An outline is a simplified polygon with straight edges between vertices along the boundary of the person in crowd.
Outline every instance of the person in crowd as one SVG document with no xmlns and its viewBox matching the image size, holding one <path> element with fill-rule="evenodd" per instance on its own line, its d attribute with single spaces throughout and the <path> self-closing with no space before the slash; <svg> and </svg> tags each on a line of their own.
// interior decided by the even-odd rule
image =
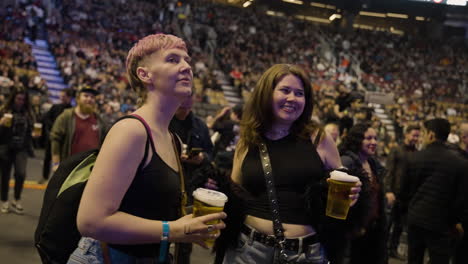
<svg viewBox="0 0 468 264">
<path fill-rule="evenodd" d="M 468 159 L 468 121 L 463 121 L 460 125 L 459 131 L 460 129 L 460 133 L 459 137 L 460 137 L 459 151 L 461 155 Z"/>
<path fill-rule="evenodd" d="M 226 151 L 233 154 L 229 155 L 232 160 L 234 151 L 237 142 L 239 138 L 240 122 L 242 116 L 243 104 L 238 104 L 233 107 L 227 106 L 222 109 L 213 119 L 207 126 L 215 132 L 219 133 L 219 137 L 214 143 L 214 156 L 222 155 L 226 155 Z"/>
<path fill-rule="evenodd" d="M 431 264 L 448 264 L 454 249 L 454 240 L 463 235 L 463 227 L 466 227 L 468 216 L 468 203 L 466 197 L 466 190 L 468 190 L 468 163 L 447 146 L 447 139 L 451 128 L 448 120 L 441 118 L 435 118 L 424 122 L 422 130 L 422 138 L 423 150 L 413 154 L 408 163 L 406 170 L 406 177 L 401 179 L 401 195 L 402 209 L 407 210 L 408 238 L 408 264 L 423 264 L 425 251 L 428 250 Z"/>
<path fill-rule="evenodd" d="M 10 96 L 6 103 L 0 107 L 0 150 L 1 196 L 2 204 L 0 208 L 2 213 L 8 213 L 11 209 L 18 214 L 23 214 L 24 210 L 21 201 L 21 196 L 26 175 L 27 160 L 29 156 L 33 156 L 33 138 L 36 138 L 40 135 L 33 133 L 34 115 L 31 109 L 27 91 L 23 90 L 15 90 Z M 14 165 L 14 176 L 15 180 L 14 191 L 14 198 L 10 205 L 8 196 L 11 170 Z"/>
<path fill-rule="evenodd" d="M 74 92 L 71 88 L 67 88 L 59 91 L 59 96 L 61 103 L 57 104 L 54 104 L 44 116 L 43 121 L 43 135 L 45 139 L 45 150 L 44 157 L 42 174 L 42 178 L 38 183 L 43 183 L 47 181 L 49 177 L 51 168 L 51 145 L 49 139 L 50 131 L 54 123 L 57 118 L 64 110 L 72 107 L 71 102 Z"/>
<path fill-rule="evenodd" d="M 455 254 L 454 264 L 459 264 L 468 263 L 468 234 L 464 233 L 462 238 L 458 243 Z M 459 151 L 462 156 L 465 160 L 465 162 L 468 162 L 468 121 L 463 121 L 460 125 L 460 146 Z M 468 227 L 468 224 L 466 223 L 462 225 L 462 226 L 465 231 Z"/>
<path fill-rule="evenodd" d="M 193 177 L 194 171 L 204 166 L 211 162 L 212 158 L 213 145 L 210 138 L 208 127 L 192 110 L 194 95 L 193 94 L 184 100 L 177 110 L 169 125 L 169 131 L 178 135 L 183 143 L 183 150 L 180 157 L 184 171 L 185 181 L 187 192 L 190 194 L 194 191 L 197 186 L 193 186 L 191 182 L 198 182 Z M 181 264 L 190 264 L 190 256 L 192 249 L 192 244 L 183 244 L 179 251 L 178 262 Z M 188 207 L 193 204 L 192 195 L 188 195 Z"/>
<path fill-rule="evenodd" d="M 74 154 L 100 147 L 106 132 L 106 126 L 100 116 L 96 111 L 96 96 L 100 92 L 92 88 L 85 86 L 79 90 L 76 97 L 77 105 L 76 107 L 64 110 L 57 118 L 54 123 L 50 134 L 52 161 L 52 170 L 55 171 L 58 167 L 61 161 Z"/>
<path fill-rule="evenodd" d="M 390 153 L 386 162 L 387 172 L 384 179 L 385 184 L 384 185 L 388 207 L 391 207 L 391 214 L 388 227 L 392 231 L 389 237 L 389 256 L 394 258 L 403 259 L 403 257 L 397 251 L 400 239 L 400 236 L 403 230 L 403 218 L 402 218 L 399 198 L 400 194 L 400 187 L 401 179 L 405 177 L 404 173 L 406 164 L 410 155 L 416 151 L 418 142 L 419 144 L 420 127 L 416 125 L 408 125 L 405 130 L 403 145 L 393 148 Z"/>
<path fill-rule="evenodd" d="M 387 263 L 386 248 L 386 226 L 384 190 L 383 181 L 385 170 L 375 156 L 377 148 L 377 135 L 375 129 L 372 128 L 370 123 L 360 123 L 353 126 L 345 137 L 339 147 L 343 166 L 347 167 L 353 175 L 360 176 L 363 185 L 362 197 L 369 197 L 369 201 L 366 214 L 361 227 L 353 231 L 349 234 L 350 264 L 383 264 Z"/>
<path fill-rule="evenodd" d="M 324 128 L 325 132 L 329 134 L 332 138 L 334 142 L 338 145 L 339 145 L 340 141 L 340 134 L 338 125 L 334 123 L 329 123 L 324 126 Z"/>
<path fill-rule="evenodd" d="M 181 188 L 179 158 L 176 145 L 178 140 L 169 132 L 169 124 L 181 103 L 191 96 L 193 75 L 186 46 L 183 40 L 172 35 L 154 34 L 145 37 L 138 41 L 128 53 L 126 66 L 132 88 L 136 90 L 142 99 L 143 105 L 133 112 L 145 120 L 151 133 L 147 133 L 144 126 L 140 121 L 126 118 L 116 123 L 110 130 L 101 149 L 80 203 L 77 219 L 78 228 L 83 236 L 79 246 L 71 256 L 68 263 L 97 263 L 104 263 L 100 240 L 108 245 L 108 256 L 111 263 L 158 263 L 158 253 L 168 254 L 168 249 L 160 248 L 161 241 L 194 243 L 207 247 L 202 240 L 218 236 L 208 232 L 224 228 L 224 223 L 209 225 L 205 222 L 226 218 L 226 213 L 218 213 L 197 217 L 191 215 L 181 216 Z"/>
<path fill-rule="evenodd" d="M 232 182 L 243 191 L 231 196 L 231 206 L 235 206 L 237 200 L 241 196 L 243 214 L 234 216 L 227 224 L 230 234 L 236 238 L 233 245 L 228 245 L 224 255 L 224 263 L 274 263 L 281 252 L 275 244 L 272 216 L 264 172 L 262 166 L 259 148 L 259 144 L 265 143 L 271 160 L 271 166 L 279 209 L 285 241 L 284 245 L 287 252 L 287 259 L 296 263 L 308 263 L 317 257 L 323 261 L 323 247 L 318 241 L 318 226 L 324 211 L 319 201 L 322 194 L 319 185 L 327 176 L 327 171 L 342 167 L 336 146 L 330 136 L 312 122 L 313 98 L 310 81 L 303 69 L 298 66 L 286 64 L 277 64 L 268 69 L 261 77 L 244 109 L 241 124 L 241 136 L 235 152 L 232 176 Z M 356 201 L 360 187 L 360 181 L 352 190 L 350 198 Z M 223 240 L 219 240 L 218 254 L 223 255 Z M 233 231 L 237 221 L 240 225 L 238 232 Z"/>
</svg>

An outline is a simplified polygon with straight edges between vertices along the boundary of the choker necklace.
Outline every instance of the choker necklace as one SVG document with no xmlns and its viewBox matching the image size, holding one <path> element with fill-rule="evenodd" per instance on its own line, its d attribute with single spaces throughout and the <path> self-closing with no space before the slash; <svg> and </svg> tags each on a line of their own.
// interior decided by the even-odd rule
<svg viewBox="0 0 468 264">
<path fill-rule="evenodd" d="M 265 133 L 267 135 L 269 135 L 273 137 L 283 137 L 289 134 L 290 132 L 290 130 L 288 129 L 279 129 L 277 130 L 270 130 Z"/>
</svg>

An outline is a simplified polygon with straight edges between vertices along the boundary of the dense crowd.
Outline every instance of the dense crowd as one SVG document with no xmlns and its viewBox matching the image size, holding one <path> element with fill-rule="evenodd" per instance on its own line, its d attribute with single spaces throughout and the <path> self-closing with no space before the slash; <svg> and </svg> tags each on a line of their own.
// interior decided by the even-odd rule
<svg viewBox="0 0 468 264">
<path fill-rule="evenodd" d="M 269 16 L 254 9 L 241 9 L 200 0 L 181 2 L 166 0 L 152 2 L 142 1 L 131 3 L 124 1 L 90 1 L 63 1 L 47 15 L 46 24 L 49 45 L 67 85 L 76 90 L 84 86 L 90 86 L 102 92 L 98 99 L 99 109 L 109 124 L 138 105 L 138 97 L 130 90 L 124 68 L 126 52 L 137 39 L 149 32 L 163 32 L 184 36 L 192 51 L 192 64 L 195 76 L 194 89 L 199 101 L 222 106 L 227 103 L 221 91 L 220 72 L 224 73 L 241 97 L 247 99 L 262 71 L 273 63 L 290 62 L 300 65 L 310 74 L 317 103 L 313 118 L 322 123 L 338 123 L 342 133 L 357 119 L 372 119 L 380 129 L 386 146 L 401 139 L 403 127 L 422 120 L 426 117 L 446 117 L 457 124 L 466 117 L 466 107 L 462 101 L 466 99 L 467 53 L 465 44 L 452 40 L 437 41 L 410 35 L 402 36 L 385 32 L 362 30 L 357 29 L 347 33 L 330 26 L 318 26 L 303 20 L 286 17 Z M 9 7 L 2 12 L 5 23 L 1 26 L 9 31 L 1 36 L 1 84 L 3 96 L 12 87 L 25 87 L 42 96 L 45 110 L 49 107 L 46 84 L 38 75 L 35 62 L 28 45 L 23 42 L 23 37 L 28 35 L 28 13 L 18 8 Z M 395 104 L 386 106 L 386 111 L 394 121 L 395 133 L 388 133 L 386 126 L 379 121 L 365 104 L 363 94 L 366 91 L 394 92 Z M 278 29 L 285 34 L 285 38 L 276 39 Z"/>
</svg>

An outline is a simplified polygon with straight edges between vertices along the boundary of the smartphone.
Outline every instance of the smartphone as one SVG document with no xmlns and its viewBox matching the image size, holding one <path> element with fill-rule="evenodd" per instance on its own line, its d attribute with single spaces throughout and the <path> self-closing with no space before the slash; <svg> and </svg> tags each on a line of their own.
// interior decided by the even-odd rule
<svg viewBox="0 0 468 264">
<path fill-rule="evenodd" d="M 191 158 L 196 156 L 200 154 L 198 153 L 200 153 L 204 150 L 201 148 L 194 147 L 192 148 L 188 151 L 188 157 Z"/>
</svg>

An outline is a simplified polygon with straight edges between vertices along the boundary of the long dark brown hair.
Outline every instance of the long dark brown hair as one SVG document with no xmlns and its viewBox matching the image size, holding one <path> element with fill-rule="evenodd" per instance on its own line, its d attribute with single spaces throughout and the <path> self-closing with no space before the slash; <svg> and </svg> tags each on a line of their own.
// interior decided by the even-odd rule
<svg viewBox="0 0 468 264">
<path fill-rule="evenodd" d="M 277 84 L 287 75 L 293 75 L 300 79 L 304 88 L 305 104 L 303 112 L 295 122 L 291 125 L 291 133 L 305 139 L 309 139 L 311 135 L 319 127 L 311 121 L 314 101 L 310 80 L 308 76 L 301 67 L 295 65 L 285 64 L 276 64 L 269 68 L 260 78 L 248 102 L 246 103 L 241 122 L 241 126 L 240 139 L 238 147 L 241 151 L 254 146 L 260 142 L 261 136 L 264 133 L 270 128 L 273 122 L 273 111 L 272 104 L 273 92 Z"/>
<path fill-rule="evenodd" d="M 35 122 L 34 116 L 33 113 L 29 99 L 29 93 L 24 89 L 14 89 L 6 101 L 0 108 L 0 112 L 3 116 L 4 113 L 12 112 L 14 107 L 15 101 L 16 96 L 21 94 L 25 95 L 25 100 L 22 111 L 26 114 L 28 118 L 34 122 Z"/>
</svg>

